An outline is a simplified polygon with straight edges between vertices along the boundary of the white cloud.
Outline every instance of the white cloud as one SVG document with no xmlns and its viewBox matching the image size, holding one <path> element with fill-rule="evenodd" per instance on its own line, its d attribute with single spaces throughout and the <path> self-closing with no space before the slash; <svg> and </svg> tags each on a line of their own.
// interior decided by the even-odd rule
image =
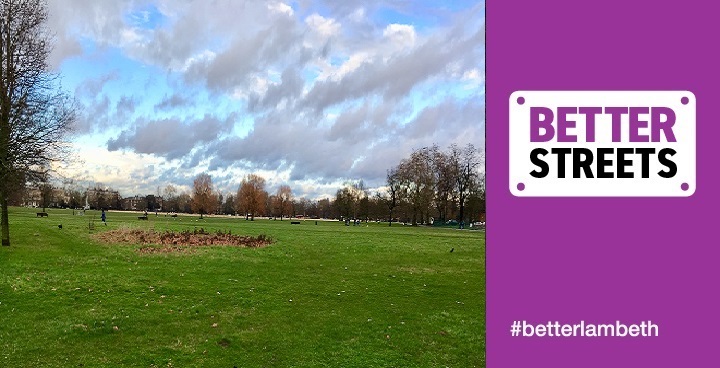
<svg viewBox="0 0 720 368">
<path fill-rule="evenodd" d="M 477 68 L 473 68 L 473 69 L 465 71 L 461 79 L 467 83 L 469 88 L 477 87 L 484 83 L 484 73 Z"/>
<path fill-rule="evenodd" d="M 278 13 L 284 14 L 290 16 L 294 14 L 292 7 L 286 4 L 281 2 L 276 2 L 278 3 L 274 3 L 268 4 L 268 9 L 273 12 Z"/>
<path fill-rule="evenodd" d="M 156 182 L 160 171 L 170 169 L 167 161 L 157 156 L 123 151 L 109 151 L 102 147 L 86 143 L 82 145 L 76 145 L 76 155 L 81 159 L 70 166 L 58 169 L 63 177 L 74 178 L 74 177 L 101 183 L 120 191 L 121 195 L 128 196 L 136 194 L 150 194 L 153 187 L 161 184 Z M 148 171 L 148 167 L 153 167 L 157 172 Z M 145 173 L 141 176 L 137 173 Z"/>
<path fill-rule="evenodd" d="M 250 83 L 246 86 L 239 87 L 235 88 L 231 95 L 233 99 L 240 100 L 247 100 L 252 94 L 259 95 L 263 95 L 267 92 L 270 85 L 274 84 L 270 82 L 270 80 L 259 75 L 255 75 L 250 78 Z"/>
<path fill-rule="evenodd" d="M 412 25 L 400 24 L 390 24 L 385 28 L 383 32 L 383 36 L 388 39 L 392 42 L 399 45 L 410 47 L 414 45 L 417 37 L 414 27 Z"/>
<path fill-rule="evenodd" d="M 210 50 L 206 49 L 201 52 L 187 59 L 182 67 L 179 71 L 186 72 L 194 66 L 192 65 L 201 64 L 206 64 L 210 62 L 216 58 L 216 53 Z"/>
<path fill-rule="evenodd" d="M 365 19 L 366 13 L 364 8 L 358 8 L 349 15 L 349 19 L 357 23 L 363 22 Z"/>
<path fill-rule="evenodd" d="M 347 60 L 340 65 L 336 67 L 330 66 L 324 70 L 318 78 L 318 80 L 324 80 L 328 79 L 333 80 L 340 80 L 348 74 L 354 71 L 364 63 L 370 59 L 371 57 L 370 53 L 363 51 L 351 55 Z"/>
<path fill-rule="evenodd" d="M 340 24 L 332 18 L 326 18 L 316 13 L 306 17 L 305 22 L 311 30 L 324 37 L 328 38 L 335 35 L 339 32 L 340 28 Z"/>
</svg>

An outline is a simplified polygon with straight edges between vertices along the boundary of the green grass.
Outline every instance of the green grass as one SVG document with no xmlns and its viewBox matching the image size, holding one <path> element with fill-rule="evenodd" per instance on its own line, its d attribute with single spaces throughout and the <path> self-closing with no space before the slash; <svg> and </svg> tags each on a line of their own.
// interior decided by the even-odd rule
<svg viewBox="0 0 720 368">
<path fill-rule="evenodd" d="M 156 217 L 151 213 L 149 221 L 137 221 L 137 214 L 109 212 L 107 227 L 99 222 L 99 213 L 90 211 L 84 216 L 73 216 L 70 210 L 49 210 L 49 218 L 35 218 L 35 210 L 11 208 L 11 247 L 0 247 L 0 367 L 94 367 L 98 366 L 175 367 L 485 367 L 485 232 L 436 228 L 418 228 L 381 224 L 345 226 L 340 222 L 307 221 L 295 226 L 286 221 L 257 220 L 253 222 L 238 218 Z M 94 241 L 88 229 L 89 218 L 95 218 L 96 233 L 121 226 L 174 230 L 201 228 L 208 230 L 231 230 L 233 234 L 268 235 L 277 241 L 267 248 L 202 247 L 192 254 L 139 254 L 137 245 L 105 245 Z"/>
</svg>

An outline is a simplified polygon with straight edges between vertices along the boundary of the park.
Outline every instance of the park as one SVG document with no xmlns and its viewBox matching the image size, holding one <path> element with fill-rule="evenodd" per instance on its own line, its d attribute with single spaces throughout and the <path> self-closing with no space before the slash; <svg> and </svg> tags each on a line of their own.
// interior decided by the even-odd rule
<svg viewBox="0 0 720 368">
<path fill-rule="evenodd" d="M 87 210 L 82 216 L 68 209 L 48 209 L 48 217 L 37 217 L 34 209 L 10 207 L 10 222 L 14 245 L 0 248 L 0 365 L 11 367 L 34 366 L 67 367 L 122 366 L 166 367 L 209 366 L 226 367 L 391 367 L 485 367 L 485 231 L 429 226 L 388 226 L 382 223 L 364 222 L 359 226 L 347 226 L 339 221 L 246 219 L 242 217 L 150 214 L 147 221 L 138 221 L 138 213 L 109 211 L 106 224 L 100 221 L 100 211 Z M 153 240 L 126 242 L 102 235 L 124 231 L 165 234 L 231 234 L 264 241 L 250 246 L 213 244 L 153 244 Z"/>
<path fill-rule="evenodd" d="M 374 2 L 335 7 L 319 2 L 88 2 L 69 0 L 3 0 L 0 4 L 0 244 L 0 367 L 485 367 L 484 12 L 484 2 L 473 2 L 448 11 L 443 4 L 429 8 Z M 430 10 L 446 15 L 428 20 Z"/>
</svg>

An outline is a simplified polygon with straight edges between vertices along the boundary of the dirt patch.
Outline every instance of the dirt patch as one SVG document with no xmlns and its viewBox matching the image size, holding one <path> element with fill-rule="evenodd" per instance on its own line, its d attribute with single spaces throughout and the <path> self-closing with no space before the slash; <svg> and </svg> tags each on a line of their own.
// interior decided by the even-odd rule
<svg viewBox="0 0 720 368">
<path fill-rule="evenodd" d="M 270 245 L 274 241 L 265 235 L 260 235 L 256 237 L 239 235 L 234 235 L 229 231 L 225 232 L 219 231 L 212 233 L 208 232 L 203 229 L 187 230 L 179 232 L 169 231 L 160 232 L 153 230 L 123 228 L 103 232 L 95 235 L 96 239 L 105 243 L 116 244 L 126 244 L 141 245 L 139 252 L 144 254 L 167 253 L 185 253 L 192 252 L 192 247 L 207 246 L 228 246 L 258 248 Z"/>
</svg>

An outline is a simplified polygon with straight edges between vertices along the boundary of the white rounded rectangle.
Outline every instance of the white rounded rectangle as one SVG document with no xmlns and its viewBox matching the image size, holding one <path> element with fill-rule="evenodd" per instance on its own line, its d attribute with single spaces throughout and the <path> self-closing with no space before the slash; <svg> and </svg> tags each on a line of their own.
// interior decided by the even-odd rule
<svg viewBox="0 0 720 368">
<path fill-rule="evenodd" d="M 511 94 L 509 101 L 509 174 L 509 189 L 514 196 L 601 197 L 606 196 L 629 197 L 686 197 L 694 194 L 696 179 L 696 102 L 694 94 L 688 91 L 517 91 Z"/>
</svg>

